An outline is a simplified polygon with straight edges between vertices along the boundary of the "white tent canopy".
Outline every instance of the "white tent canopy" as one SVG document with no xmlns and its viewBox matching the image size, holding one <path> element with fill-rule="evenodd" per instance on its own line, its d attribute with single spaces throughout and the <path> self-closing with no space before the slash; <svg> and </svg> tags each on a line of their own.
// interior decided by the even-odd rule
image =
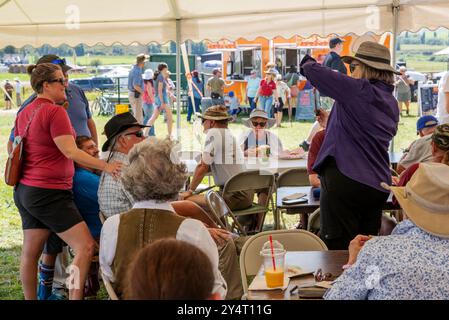
<svg viewBox="0 0 449 320">
<path fill-rule="evenodd" d="M 44 44 L 56 46 L 64 43 L 73 46 L 82 43 L 89 45 L 100 43 L 107 45 L 115 43 L 129 44 L 135 42 L 145 44 L 153 41 L 161 43 L 177 39 L 177 20 L 180 41 L 189 40 L 199 41 L 207 39 L 212 41 L 224 38 L 232 40 L 242 37 L 252 39 L 262 36 L 270 39 L 277 36 L 289 38 L 295 35 L 308 36 L 315 34 L 326 36 L 330 34 L 344 35 L 350 33 L 362 34 L 370 31 L 378 34 L 395 31 L 392 4 L 400 5 L 397 31 L 416 31 L 423 27 L 434 29 L 440 27 L 449 27 L 449 0 L 285 0 L 279 2 L 270 0 L 234 0 L 220 1 L 198 0 L 134 0 L 130 3 L 107 0 L 0 0 L 0 48 L 9 45 L 20 47 L 27 45 L 38 47 Z"/>
</svg>

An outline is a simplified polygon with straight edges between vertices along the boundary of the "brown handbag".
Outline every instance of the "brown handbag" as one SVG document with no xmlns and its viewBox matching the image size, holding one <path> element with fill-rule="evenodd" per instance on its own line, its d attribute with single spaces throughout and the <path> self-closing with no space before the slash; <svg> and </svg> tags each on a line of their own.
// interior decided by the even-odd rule
<svg viewBox="0 0 449 320">
<path fill-rule="evenodd" d="M 17 185 L 21 177 L 21 173 L 23 157 L 24 156 L 23 151 L 23 144 L 28 132 L 31 122 L 34 117 L 36 113 L 41 107 L 40 106 L 34 110 L 29 120 L 24 132 L 24 136 L 16 136 L 14 140 L 12 152 L 8 156 L 5 167 L 5 183 L 10 186 L 14 186 Z M 15 127 L 17 128 L 17 117 L 16 119 Z"/>
</svg>

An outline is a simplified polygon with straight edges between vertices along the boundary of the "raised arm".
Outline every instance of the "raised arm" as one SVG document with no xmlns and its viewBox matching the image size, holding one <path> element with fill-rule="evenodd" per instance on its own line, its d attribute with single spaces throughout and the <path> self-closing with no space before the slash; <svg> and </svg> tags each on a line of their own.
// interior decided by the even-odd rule
<svg viewBox="0 0 449 320">
<path fill-rule="evenodd" d="M 316 62 L 316 60 L 311 57 L 306 55 L 301 62 L 300 66 L 301 68 L 301 74 L 306 77 L 319 92 L 338 101 L 347 101 L 353 99 L 355 95 L 360 94 L 365 81 L 352 78 L 339 72 L 323 66 Z"/>
</svg>

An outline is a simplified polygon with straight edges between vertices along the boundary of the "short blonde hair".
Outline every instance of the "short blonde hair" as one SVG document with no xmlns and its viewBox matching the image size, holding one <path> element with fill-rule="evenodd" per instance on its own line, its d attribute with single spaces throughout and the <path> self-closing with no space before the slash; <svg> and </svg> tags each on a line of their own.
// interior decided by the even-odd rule
<svg viewBox="0 0 449 320">
<path fill-rule="evenodd" d="M 359 61 L 361 70 L 361 77 L 370 80 L 379 80 L 391 85 L 394 84 L 394 76 L 393 72 L 385 70 L 376 69 L 369 66 Z"/>
<path fill-rule="evenodd" d="M 167 201 L 176 199 L 179 192 L 187 180 L 186 165 L 174 158 L 174 148 L 174 143 L 168 139 L 147 138 L 147 139 L 135 145 L 130 151 L 128 156 L 129 160 L 129 165 L 123 169 L 121 179 L 124 186 L 133 196 L 136 201 L 155 200 Z"/>
</svg>

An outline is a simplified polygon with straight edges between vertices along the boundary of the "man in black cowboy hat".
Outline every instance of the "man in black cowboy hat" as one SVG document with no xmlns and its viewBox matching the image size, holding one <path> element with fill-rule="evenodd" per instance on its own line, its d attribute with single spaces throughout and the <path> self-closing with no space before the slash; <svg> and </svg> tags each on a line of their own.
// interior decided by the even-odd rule
<svg viewBox="0 0 449 320">
<path fill-rule="evenodd" d="M 104 129 L 104 133 L 107 139 L 101 148 L 103 152 L 109 151 L 109 161 L 119 161 L 125 164 L 129 163 L 127 155 L 133 146 L 145 139 L 142 129 L 149 126 L 140 124 L 132 114 L 128 112 L 116 115 L 107 122 Z M 124 189 L 120 180 L 112 178 L 106 174 L 101 175 L 98 193 L 98 198 L 101 212 L 107 217 L 129 210 L 132 206 L 134 201 L 131 195 Z"/>
</svg>

